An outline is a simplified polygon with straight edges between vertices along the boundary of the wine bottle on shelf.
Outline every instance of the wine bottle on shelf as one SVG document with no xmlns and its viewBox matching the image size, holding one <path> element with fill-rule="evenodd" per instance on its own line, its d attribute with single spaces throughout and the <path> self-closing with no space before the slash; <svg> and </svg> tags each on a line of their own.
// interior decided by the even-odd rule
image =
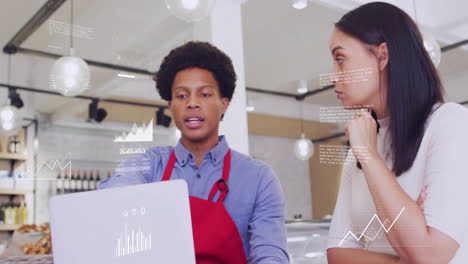
<svg viewBox="0 0 468 264">
<path fill-rule="evenodd" d="M 23 218 L 23 208 L 24 210 L 23 204 L 23 200 L 21 203 L 17 205 L 16 210 L 16 224 L 22 224 L 24 223 Z"/>
<path fill-rule="evenodd" d="M 23 210 L 22 205 L 21 203 L 17 203 L 16 206 L 16 224 L 22 224 L 23 221 L 22 216 L 22 212 Z"/>
<path fill-rule="evenodd" d="M 4 209 L 4 224 L 6 225 L 11 224 L 10 222 L 11 208 L 9 203 L 6 203 Z"/>
<path fill-rule="evenodd" d="M 15 206 L 16 216 L 15 220 L 15 224 L 21 224 L 22 218 L 22 212 L 21 203 L 16 203 Z"/>
<path fill-rule="evenodd" d="M 112 172 L 113 171 L 109 170 L 107 175 L 107 179 L 111 178 L 112 174 Z"/>
<path fill-rule="evenodd" d="M 19 204 L 15 203 L 14 202 L 13 209 L 14 211 L 13 224 L 19 224 Z"/>
<path fill-rule="evenodd" d="M 20 206 L 19 211 L 20 217 L 19 215 L 20 222 L 18 223 L 22 225 L 26 223 L 27 217 L 27 208 L 26 204 L 24 200 L 21 201 L 21 206 Z"/>
<path fill-rule="evenodd" d="M 9 203 L 6 203 L 4 207 L 4 224 L 6 225 L 10 224 L 10 208 Z"/>
<path fill-rule="evenodd" d="M 19 147 L 20 146 L 19 143 L 20 143 L 17 136 L 14 136 L 11 140 L 9 145 L 9 149 L 8 149 L 10 153 L 18 153 L 20 152 Z"/>
<path fill-rule="evenodd" d="M 69 193 L 70 191 L 70 184 L 69 171 L 66 170 L 64 174 L 63 189 L 63 193 Z"/>
<path fill-rule="evenodd" d="M 84 174 L 82 182 L 82 187 L 83 191 L 88 191 L 89 189 L 89 182 L 87 174 L 87 170 L 84 170 Z"/>
<path fill-rule="evenodd" d="M 83 191 L 82 186 L 82 181 L 80 173 L 80 170 L 77 170 L 76 183 L 76 190 L 77 192 L 81 192 Z"/>
<path fill-rule="evenodd" d="M 71 193 L 76 192 L 76 182 L 75 173 L 73 169 L 71 172 L 70 187 L 70 191 Z"/>
<path fill-rule="evenodd" d="M 27 205 L 28 204 L 24 203 L 24 208 L 25 206 L 23 213 L 24 224 L 26 224 L 28 219 L 28 212 Z"/>
<path fill-rule="evenodd" d="M 5 224 L 5 205 L 3 202 L 0 206 L 0 225 Z"/>
<path fill-rule="evenodd" d="M 13 225 L 17 224 L 16 223 L 17 208 L 16 204 L 12 203 L 11 202 L 10 217 L 9 224 Z"/>
<path fill-rule="evenodd" d="M 101 181 L 102 180 L 100 176 L 100 172 L 101 171 L 97 170 L 97 174 L 95 186 L 95 189 L 97 189 L 98 185 Z"/>
<path fill-rule="evenodd" d="M 12 218 L 12 224 L 14 224 L 14 225 L 18 224 L 18 205 L 15 203 L 13 203 L 13 210 L 14 212 Z"/>
<path fill-rule="evenodd" d="M 58 172 L 56 184 L 56 194 L 62 194 L 63 192 L 63 183 L 61 173 L 63 172 L 60 170 L 58 170 Z"/>
<path fill-rule="evenodd" d="M 92 169 L 90 172 L 89 185 L 89 189 L 90 191 L 95 190 L 96 184 L 94 176 Z"/>
<path fill-rule="evenodd" d="M 15 213 L 15 206 L 11 199 L 8 206 L 8 220 L 6 224 L 10 225 L 14 225 L 15 223 L 16 214 Z"/>
</svg>

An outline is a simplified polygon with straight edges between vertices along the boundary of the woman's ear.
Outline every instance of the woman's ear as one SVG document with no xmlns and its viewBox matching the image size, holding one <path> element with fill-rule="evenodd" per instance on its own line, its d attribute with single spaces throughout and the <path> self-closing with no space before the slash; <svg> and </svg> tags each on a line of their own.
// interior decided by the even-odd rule
<svg viewBox="0 0 468 264">
<path fill-rule="evenodd" d="M 389 59 L 389 56 L 387 44 L 384 42 L 380 44 L 377 49 L 377 56 L 379 64 L 379 70 L 382 71 L 387 67 Z"/>
</svg>

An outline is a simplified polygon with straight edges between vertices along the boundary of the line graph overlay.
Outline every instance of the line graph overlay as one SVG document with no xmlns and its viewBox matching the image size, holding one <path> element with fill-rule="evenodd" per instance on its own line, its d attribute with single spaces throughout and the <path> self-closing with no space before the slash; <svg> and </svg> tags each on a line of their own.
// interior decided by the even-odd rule
<svg viewBox="0 0 468 264">
<path fill-rule="evenodd" d="M 338 246 L 340 246 L 347 240 L 351 237 L 355 239 L 359 242 L 363 237 L 371 241 L 374 241 L 378 236 L 381 233 L 382 229 L 387 233 L 391 230 L 394 225 L 405 210 L 404 206 L 400 211 L 397 216 L 387 229 L 384 225 L 390 223 L 390 220 L 386 219 L 383 223 L 380 219 L 377 214 L 374 214 L 367 225 L 362 232 L 354 233 L 351 231 L 348 232 L 340 242 Z M 378 229 L 376 233 L 373 237 L 366 235 L 367 230 L 368 230 L 376 218 L 380 225 L 379 231 Z"/>
<path fill-rule="evenodd" d="M 54 160 L 44 161 L 40 166 L 35 173 L 36 176 L 41 170 L 44 166 L 45 166 L 51 170 L 54 170 L 58 168 L 61 170 L 66 169 L 67 167 L 69 175 L 71 175 L 71 167 L 72 163 L 71 158 L 71 153 L 68 153 L 68 159 L 63 160 L 61 161 L 57 159 Z M 67 162 L 63 165 L 62 166 L 62 162 Z"/>
</svg>

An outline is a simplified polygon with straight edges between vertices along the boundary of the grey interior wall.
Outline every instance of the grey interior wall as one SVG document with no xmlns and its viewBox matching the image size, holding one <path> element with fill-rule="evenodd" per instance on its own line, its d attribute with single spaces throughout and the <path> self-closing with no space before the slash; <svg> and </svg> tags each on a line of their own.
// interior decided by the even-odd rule
<svg viewBox="0 0 468 264">
<path fill-rule="evenodd" d="M 296 158 L 294 154 L 294 139 L 259 135 L 253 135 L 249 135 L 250 153 L 252 157 L 264 162 L 274 170 L 280 181 L 285 195 L 286 203 L 286 220 L 293 220 L 295 215 L 301 214 L 303 219 L 312 219 L 312 206 L 311 189 L 309 173 L 309 161 L 301 161 Z"/>
</svg>

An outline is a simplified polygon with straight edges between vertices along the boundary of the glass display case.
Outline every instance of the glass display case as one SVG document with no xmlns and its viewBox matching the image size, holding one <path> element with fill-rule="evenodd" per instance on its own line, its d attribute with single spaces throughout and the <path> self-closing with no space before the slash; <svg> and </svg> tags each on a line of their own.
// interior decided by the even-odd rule
<svg viewBox="0 0 468 264">
<path fill-rule="evenodd" d="M 287 237 L 288 249 L 291 260 L 291 264 L 326 264 L 327 262 L 326 254 L 328 233 L 329 231 L 330 221 L 304 221 L 291 221 L 286 223 L 287 231 Z"/>
</svg>

